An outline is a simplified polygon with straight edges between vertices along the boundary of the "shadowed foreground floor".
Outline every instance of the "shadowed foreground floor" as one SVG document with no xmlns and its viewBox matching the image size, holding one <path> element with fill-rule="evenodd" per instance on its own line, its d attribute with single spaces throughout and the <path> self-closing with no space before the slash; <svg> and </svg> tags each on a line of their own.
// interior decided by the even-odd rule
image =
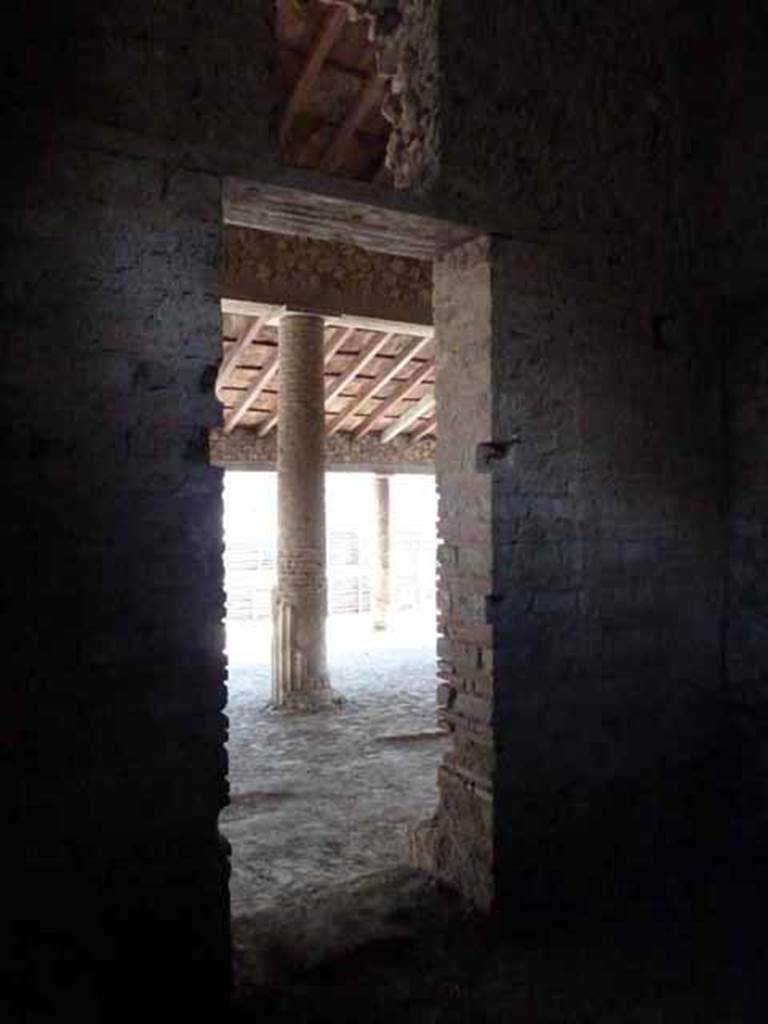
<svg viewBox="0 0 768 1024">
<path fill-rule="evenodd" d="M 759 1024 L 765 1020 L 765 968 L 762 936 L 737 913 L 719 922 L 706 912 L 666 914 L 649 910 L 568 931 L 550 929 L 534 936 L 501 936 L 488 919 L 463 908 L 457 898 L 420 873 L 404 868 L 377 874 L 319 893 L 288 898 L 268 912 L 235 921 L 236 1021 L 271 1021 L 295 1024 L 356 1024 L 363 1021 L 429 1024 L 509 1022 L 513 1024 Z"/>
<path fill-rule="evenodd" d="M 434 735 L 434 670 L 428 630 L 387 651 L 372 635 L 349 636 L 334 660 L 334 683 L 349 700 L 342 712 L 288 716 L 263 711 L 268 695 L 267 663 L 235 663 L 231 671 L 231 776 L 233 799 L 222 826 L 233 845 L 234 1021 L 286 1024 L 626 1024 L 764 1024 L 767 1020 L 764 908 L 755 895 L 760 889 L 732 870 L 729 894 L 701 899 L 696 909 L 635 907 L 577 928 L 522 933 L 512 913 L 506 916 L 504 935 L 490 920 L 463 907 L 456 896 L 425 875 L 404 866 L 408 827 L 431 812 L 435 803 L 435 769 L 447 741 Z"/>
</svg>

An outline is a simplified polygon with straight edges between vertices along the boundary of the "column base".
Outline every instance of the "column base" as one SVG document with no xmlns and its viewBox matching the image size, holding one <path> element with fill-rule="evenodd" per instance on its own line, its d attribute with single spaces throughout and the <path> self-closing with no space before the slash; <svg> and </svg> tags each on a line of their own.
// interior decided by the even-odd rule
<svg viewBox="0 0 768 1024">
<path fill-rule="evenodd" d="M 293 712 L 315 712 L 329 710 L 338 710 L 345 702 L 344 697 L 331 687 L 302 692 L 293 692 L 287 695 L 278 702 L 272 701 L 268 706 L 271 710 Z"/>
</svg>

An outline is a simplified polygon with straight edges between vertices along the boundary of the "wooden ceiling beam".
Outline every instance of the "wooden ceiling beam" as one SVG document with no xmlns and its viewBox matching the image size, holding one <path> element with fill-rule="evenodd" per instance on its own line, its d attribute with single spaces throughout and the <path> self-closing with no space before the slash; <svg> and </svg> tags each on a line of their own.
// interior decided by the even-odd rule
<svg viewBox="0 0 768 1024">
<path fill-rule="evenodd" d="M 433 414 L 424 426 L 411 435 L 411 442 L 416 443 L 422 440 L 432 433 L 436 432 L 436 418 Z"/>
<path fill-rule="evenodd" d="M 374 409 L 364 421 L 354 431 L 355 438 L 362 438 L 375 429 L 379 422 L 416 388 L 425 382 L 428 377 L 434 373 L 435 366 L 433 358 L 425 364 L 420 370 L 415 370 L 413 376 L 399 386 L 392 395 L 380 404 L 378 408 Z"/>
<path fill-rule="evenodd" d="M 298 78 L 284 112 L 280 128 L 280 144 L 285 144 L 293 122 L 312 89 L 321 71 L 326 59 L 347 21 L 348 14 L 346 7 L 334 6 L 328 11 L 321 30 Z"/>
<path fill-rule="evenodd" d="M 355 331 L 354 327 L 333 328 L 333 334 L 325 341 L 324 356 L 324 364 L 327 364 L 333 358 L 348 339 Z M 259 437 L 266 437 L 277 424 L 278 417 L 277 410 L 266 419 L 259 429 Z"/>
<path fill-rule="evenodd" d="M 278 354 L 277 349 L 263 366 L 239 403 L 225 419 L 223 428 L 225 434 L 230 434 L 249 410 L 264 389 L 272 380 L 276 374 L 278 367 Z"/>
<path fill-rule="evenodd" d="M 220 367 L 216 378 L 215 389 L 216 394 L 220 401 L 223 401 L 222 390 L 234 373 L 243 356 L 248 350 L 270 318 L 278 311 L 276 307 L 265 310 L 260 314 L 249 324 L 245 328 L 238 339 L 227 354 Z"/>
<path fill-rule="evenodd" d="M 338 127 L 320 163 L 320 167 L 330 172 L 338 171 L 342 166 L 354 139 L 355 134 L 362 126 L 376 106 L 381 101 L 385 79 L 375 71 L 369 77 L 360 90 L 353 107 L 346 118 Z"/>
<path fill-rule="evenodd" d="M 374 396 L 405 368 L 410 361 L 422 350 L 431 339 L 427 337 L 421 337 L 410 341 L 399 357 L 395 358 L 390 368 L 381 376 L 372 381 L 370 385 L 359 395 L 352 400 L 331 422 L 327 430 L 327 436 L 332 436 L 336 433 Z"/>
<path fill-rule="evenodd" d="M 341 393 L 354 379 L 375 357 L 395 335 L 395 331 L 385 333 L 372 333 L 355 360 L 342 375 L 327 388 L 325 398 L 326 406 L 341 394 Z"/>
<path fill-rule="evenodd" d="M 434 326 L 425 322 L 403 321 L 351 314 L 337 313 L 327 310 L 302 307 L 302 312 L 314 312 L 324 317 L 326 329 L 330 327 L 353 327 L 359 330 L 387 332 L 405 335 L 433 337 Z M 270 304 L 248 300 L 224 298 L 221 301 L 222 312 L 235 315 L 257 316 L 272 308 Z M 281 306 L 266 322 L 268 326 L 277 326 L 280 318 L 285 311 L 285 306 Z"/>
<path fill-rule="evenodd" d="M 386 428 L 382 433 L 381 438 L 382 443 L 387 443 L 408 429 L 418 419 L 433 408 L 435 404 L 435 397 L 434 392 L 429 392 L 402 413 L 400 417 Z"/>
</svg>

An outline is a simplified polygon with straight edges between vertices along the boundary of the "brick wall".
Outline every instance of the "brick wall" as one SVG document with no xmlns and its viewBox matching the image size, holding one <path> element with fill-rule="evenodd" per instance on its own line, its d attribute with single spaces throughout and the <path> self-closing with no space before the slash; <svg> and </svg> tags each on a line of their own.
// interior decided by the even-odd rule
<svg viewBox="0 0 768 1024">
<path fill-rule="evenodd" d="M 438 669 L 443 718 L 453 732 L 453 746 L 439 770 L 439 804 L 434 821 L 418 829 L 414 845 L 415 859 L 458 886 L 468 898 L 484 907 L 493 901 L 492 867 L 493 843 L 492 634 L 486 622 L 486 595 L 491 591 L 491 476 L 476 470 L 477 447 L 491 436 L 491 287 L 488 239 L 480 238 L 446 254 L 435 262 L 435 326 L 438 339 L 436 388 L 439 395 L 436 468 L 439 499 L 438 512 Z"/>
</svg>

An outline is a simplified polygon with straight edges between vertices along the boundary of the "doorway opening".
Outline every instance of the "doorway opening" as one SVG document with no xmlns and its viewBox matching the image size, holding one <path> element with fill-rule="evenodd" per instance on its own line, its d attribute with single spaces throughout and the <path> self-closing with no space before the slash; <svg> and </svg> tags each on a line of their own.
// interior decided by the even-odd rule
<svg viewBox="0 0 768 1024">
<path fill-rule="evenodd" d="M 229 471 L 273 472 L 278 461 L 277 427 L 281 403 L 280 358 L 282 319 L 296 318 L 295 328 L 316 350 L 315 366 L 325 366 L 325 465 L 329 479 L 333 472 L 397 476 L 403 472 L 435 473 L 436 434 L 433 260 L 477 237 L 477 231 L 425 211 L 421 198 L 377 186 L 392 184 L 384 168 L 384 138 L 375 160 L 365 159 L 366 125 L 352 125 L 339 104 L 324 107 L 336 125 L 315 135 L 325 145 L 345 133 L 345 162 L 299 159 L 288 151 L 310 121 L 302 119 L 328 98 L 316 82 L 281 142 L 282 166 L 267 168 L 263 180 L 228 178 L 224 184 L 225 255 L 222 296 L 224 354 L 216 390 L 224 407 L 223 427 L 211 434 L 211 461 Z M 450 705 L 458 681 L 443 648 L 440 692 L 444 707 L 438 709 L 435 617 L 416 630 L 420 647 L 432 646 L 429 682 L 419 700 L 419 721 L 387 724 L 359 750 L 337 760 L 332 784 L 322 798 L 335 816 L 335 836 L 318 816 L 311 795 L 297 815 L 292 839 L 271 827 L 281 814 L 289 826 L 292 812 L 313 783 L 311 753 L 332 745 L 334 732 L 341 734 L 354 713 L 360 670 L 347 673 L 339 662 L 362 646 L 371 663 L 381 652 L 403 659 L 409 643 L 402 642 L 399 656 L 385 651 L 390 632 L 333 622 L 329 627 L 331 683 L 345 701 L 340 709 L 297 714 L 262 709 L 273 693 L 264 683 L 258 711 L 262 725 L 304 733 L 305 746 L 288 758 L 294 775 L 276 780 L 269 757 L 275 738 L 262 736 L 263 771 L 239 788 L 234 744 L 253 758 L 255 743 L 237 732 L 238 687 L 230 678 L 230 780 L 234 800 L 222 817 L 222 829 L 235 846 L 231 888 L 235 961 L 275 945 L 283 949 L 312 948 L 313 958 L 353 930 L 356 944 L 365 932 L 427 896 L 423 874 L 409 867 L 393 900 L 391 878 L 364 898 L 352 878 L 386 865 L 380 851 L 397 847 L 397 862 L 426 868 L 437 831 L 430 826 L 437 807 L 438 765 L 444 776 L 452 733 L 463 721 L 464 709 Z M 382 774 L 387 761 L 403 764 L 407 757 L 430 761 L 429 773 L 410 772 L 407 787 L 383 779 L 390 809 L 384 811 L 364 779 L 356 800 L 357 768 Z M 325 914 L 311 910 L 312 898 L 336 879 L 343 883 L 334 890 L 357 893 L 347 907 L 356 925 L 341 928 L 342 906 L 332 895 Z M 283 94 L 283 121 L 303 71 L 311 67 L 321 21 L 316 22 L 293 66 L 298 75 Z M 463 479 L 474 459 L 475 434 L 488 428 L 479 418 L 451 455 L 461 466 L 450 479 Z M 366 3 L 277 3 L 279 34 L 281 9 L 313 11 L 326 18 L 334 7 L 367 9 Z M 314 830 L 311 877 L 290 861 Z M 247 643 L 236 651 L 238 627 L 228 628 L 232 676 L 238 656 L 248 658 Z M 461 776 L 451 762 L 451 783 L 478 790 L 476 774 Z M 262 679 L 267 683 L 270 659 L 268 632 L 260 646 Z M 389 715 L 398 708 L 397 692 L 389 688 L 382 703 Z M 249 815 L 259 839 L 243 860 L 237 853 L 249 846 Z M 423 670 L 400 664 L 394 675 L 418 678 Z M 489 742 L 480 724 L 466 749 Z M 439 842 L 452 858 L 470 844 Z M 331 65 L 343 55 L 330 47 L 318 65 Z M 363 585 L 346 583 L 364 606 Z M 396 829 L 386 826 L 389 810 L 400 816 Z M 251 981 L 260 971 L 253 959 L 245 972 Z M 265 835 L 276 842 L 275 849 L 258 848 Z M 264 874 L 238 870 L 249 861 Z M 418 802 L 404 820 L 402 803 Z M 373 604 L 375 585 L 369 580 L 367 600 Z M 346 653 L 335 644 L 340 635 L 347 641 Z M 451 556 L 459 539 L 450 534 Z"/>
<path fill-rule="evenodd" d="M 269 182 L 228 178 L 224 190 L 225 256 L 222 289 L 223 356 L 216 389 L 223 406 L 222 427 L 210 433 L 210 457 L 214 465 L 259 476 L 276 469 L 281 401 L 280 353 L 284 340 L 314 347 L 322 414 L 301 444 L 324 435 L 324 455 L 313 458 L 310 469 L 373 476 L 439 473 L 436 456 L 440 415 L 435 392 L 438 353 L 433 314 L 433 260 L 475 238 L 475 233 L 448 221 L 415 212 L 391 197 L 372 199 L 360 185 L 306 175 L 299 186 L 292 175 Z M 354 721 L 357 674 L 333 665 L 334 626 L 331 622 L 331 684 L 346 701 L 340 709 L 298 714 L 263 710 L 264 696 L 252 704 L 264 729 L 305 731 L 304 747 L 286 758 L 294 775 L 276 777 L 270 755 L 273 737 L 248 738 L 248 724 L 238 737 L 238 697 L 230 680 L 230 737 L 248 757 L 263 756 L 257 787 L 244 774 L 240 788 L 235 756 L 229 771 L 234 800 L 220 821 L 233 846 L 232 929 L 238 991 L 271 981 L 270 948 L 280 948 L 288 958 L 328 960 L 340 950 L 391 935 L 392 922 L 417 905 L 442 913 L 433 880 L 449 854 L 448 876 L 461 855 L 477 876 L 475 845 L 487 855 L 487 802 L 484 792 L 479 842 L 445 842 L 438 827 L 444 782 L 480 793 L 475 758 L 471 775 L 455 759 L 455 734 L 467 716 L 454 697 L 458 686 L 482 686 L 488 658 L 467 682 L 455 669 L 445 629 L 447 604 L 440 607 L 441 661 L 436 660 L 435 618 L 424 628 L 419 643 L 429 637 L 432 668 L 406 667 L 405 675 L 426 680 L 414 701 L 417 717 L 368 730 L 364 743 L 344 736 L 345 723 Z M 486 352 L 485 306 L 467 302 L 470 313 L 448 331 L 449 401 L 468 383 L 468 394 L 481 394 L 486 362 L 479 358 L 468 368 L 458 352 L 468 337 L 476 355 Z M 463 659 L 466 635 L 482 644 L 484 635 L 464 629 L 461 616 L 476 614 L 476 603 L 465 600 L 465 581 L 451 561 L 466 532 L 460 522 L 447 521 L 440 496 L 441 544 L 450 556 L 440 560 L 441 590 L 461 589 L 450 605 L 453 634 Z M 476 493 L 475 445 L 489 430 L 484 416 L 446 422 L 458 441 L 450 450 L 448 486 Z M 339 756 L 321 802 L 334 817 L 334 835 L 313 810 L 311 754 L 333 744 L 336 732 L 349 755 Z M 444 266 L 436 311 L 453 309 L 454 276 L 458 288 L 477 286 L 462 257 Z M 377 776 L 381 798 L 371 802 L 357 778 L 360 766 Z M 490 733 L 480 721 L 465 750 L 489 749 Z M 368 625 L 366 649 L 372 664 L 385 645 L 388 632 L 377 638 Z M 297 863 L 297 850 L 315 827 L 311 862 Z M 382 700 L 388 715 L 398 708 L 396 677 Z M 419 767 L 391 775 L 386 764 L 407 765 L 409 759 Z M 271 660 L 266 633 L 261 648 L 262 673 Z M 395 674 L 402 679 L 408 644 L 402 645 Z M 486 538 L 475 522 L 470 537 L 482 546 Z M 293 832 L 271 828 L 280 815 Z M 261 502 L 250 518 L 254 524 L 265 516 Z M 470 587 L 481 586 L 472 559 Z M 291 827 L 291 816 L 301 798 L 305 802 Z M 300 340 L 284 321 L 300 324 Z"/>
<path fill-rule="evenodd" d="M 435 606 L 436 492 L 432 474 L 394 474 L 389 477 L 389 601 L 382 611 L 378 567 L 377 478 L 369 473 L 327 473 L 326 478 L 328 569 L 328 660 L 332 684 L 345 698 L 341 710 L 306 714 L 285 713 L 271 708 L 271 593 L 274 586 L 277 539 L 277 481 L 274 472 L 232 471 L 225 473 L 224 502 L 229 698 L 229 770 L 231 801 L 220 825 L 232 848 L 231 903 L 235 919 L 271 909 L 283 900 L 407 863 L 409 829 L 435 810 L 437 765 L 448 742 L 435 717 Z"/>
</svg>

